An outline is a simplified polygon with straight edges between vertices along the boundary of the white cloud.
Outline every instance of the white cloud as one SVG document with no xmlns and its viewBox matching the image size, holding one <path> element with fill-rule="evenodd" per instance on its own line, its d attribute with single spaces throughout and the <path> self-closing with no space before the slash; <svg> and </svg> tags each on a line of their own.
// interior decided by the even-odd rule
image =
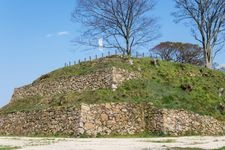
<svg viewBox="0 0 225 150">
<path fill-rule="evenodd" d="M 225 68 L 225 64 L 221 64 L 220 67 L 223 68 L 221 67 Z"/>
<path fill-rule="evenodd" d="M 57 36 L 66 36 L 70 34 L 68 31 L 60 31 L 62 32 L 52 33 L 54 34 L 50 33 L 45 35 L 46 38 L 49 38 Z"/>
<path fill-rule="evenodd" d="M 69 35 L 69 32 L 67 31 L 61 31 L 63 32 L 58 32 L 57 35 L 60 36 L 64 36 Z"/>
</svg>

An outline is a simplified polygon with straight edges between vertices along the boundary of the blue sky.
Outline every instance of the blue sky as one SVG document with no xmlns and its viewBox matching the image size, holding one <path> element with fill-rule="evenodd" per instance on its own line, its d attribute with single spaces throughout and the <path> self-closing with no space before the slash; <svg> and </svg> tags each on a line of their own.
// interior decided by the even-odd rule
<svg viewBox="0 0 225 150">
<path fill-rule="evenodd" d="M 41 75 L 58 68 L 63 67 L 65 62 L 74 61 L 99 52 L 97 50 L 83 51 L 81 49 L 77 50 L 71 40 L 78 35 L 81 28 L 80 26 L 71 21 L 70 15 L 75 5 L 76 0 L 0 0 L 0 70 L 1 68 L 0 77 L 0 107 L 8 103 L 13 93 L 13 89 L 30 83 Z M 173 21 L 173 17 L 170 15 L 174 8 L 174 2 L 171 0 L 158 0 L 157 5 L 153 13 L 155 16 L 159 17 L 159 23 L 161 26 L 160 32 L 162 37 L 152 43 L 152 45 L 156 44 L 162 41 L 175 41 L 195 43 L 191 35 L 189 28 L 185 26 L 181 23 L 176 25 Z M 215 61 L 221 64 L 225 64 L 225 52 L 218 55 Z"/>
</svg>

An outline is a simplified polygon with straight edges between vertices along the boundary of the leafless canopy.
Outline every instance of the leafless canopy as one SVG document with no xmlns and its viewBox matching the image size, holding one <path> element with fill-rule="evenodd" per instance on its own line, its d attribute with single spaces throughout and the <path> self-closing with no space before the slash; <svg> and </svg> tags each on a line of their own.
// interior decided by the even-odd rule
<svg viewBox="0 0 225 150">
<path fill-rule="evenodd" d="M 189 43 L 173 42 L 161 42 L 161 43 L 155 46 L 151 51 L 152 52 L 158 56 L 163 60 L 178 62 L 183 63 L 187 63 L 197 65 L 203 65 L 203 57 L 202 48 L 197 45 Z"/>
<path fill-rule="evenodd" d="M 217 53 L 221 50 L 223 45 L 225 41 L 224 30 L 225 32 L 225 0 L 175 0 L 176 4 L 177 12 L 174 12 L 173 14 L 178 22 L 184 20 L 189 20 L 191 24 L 192 28 L 193 35 L 196 40 L 200 42 L 203 48 L 204 55 L 204 59 L 206 67 L 211 68 L 213 59 Z"/>
<path fill-rule="evenodd" d="M 98 46 L 96 43 L 98 38 L 104 38 L 104 48 L 115 48 L 122 52 L 125 56 L 125 54 L 130 56 L 134 48 L 141 45 L 145 45 L 157 37 L 157 28 L 156 21 L 150 14 L 154 6 L 153 0 L 78 0 L 77 5 L 72 14 L 73 21 L 78 22 L 85 26 L 87 29 L 83 34 L 82 39 L 77 42 L 90 46 Z"/>
</svg>

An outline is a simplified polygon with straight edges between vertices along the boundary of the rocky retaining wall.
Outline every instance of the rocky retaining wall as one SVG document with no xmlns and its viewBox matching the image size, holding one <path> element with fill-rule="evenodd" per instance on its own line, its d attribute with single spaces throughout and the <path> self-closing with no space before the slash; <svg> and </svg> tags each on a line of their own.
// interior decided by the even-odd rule
<svg viewBox="0 0 225 150">
<path fill-rule="evenodd" d="M 0 134 L 3 135 L 10 135 L 27 136 L 40 135 L 47 136 L 52 135 L 50 136 L 57 135 L 66 135 L 75 136 L 79 135 L 77 130 L 79 125 L 80 112 L 80 108 L 69 108 L 65 109 L 61 108 L 62 109 L 52 109 L 44 110 L 29 112 L 19 112 L 8 114 L 0 115 Z"/>
<path fill-rule="evenodd" d="M 39 82 L 34 82 L 34 83 L 20 88 L 16 88 L 12 97 L 12 101 L 23 98 L 36 95 L 39 96 L 51 96 L 57 94 L 64 93 L 72 91 L 94 90 L 101 88 L 117 88 L 117 86 L 121 84 L 124 80 L 129 80 L 137 77 L 138 75 L 134 73 L 130 73 L 127 71 L 123 69 L 112 67 L 113 68 L 109 68 L 97 71 L 96 72 L 85 75 L 68 77 L 66 78 L 61 78 L 49 81 Z"/>
<path fill-rule="evenodd" d="M 225 130 L 225 124 L 222 123 L 212 117 L 208 116 L 203 116 L 190 112 L 183 110 L 172 110 L 165 109 L 161 110 L 162 114 L 163 114 L 162 123 L 163 121 L 163 126 L 162 131 L 167 134 L 172 135 L 184 135 L 188 134 L 193 135 L 216 135 L 223 134 Z"/>
<path fill-rule="evenodd" d="M 204 135 L 219 135 L 224 134 L 224 123 L 221 122 L 209 116 L 203 116 L 182 110 L 158 109 L 149 104 L 139 104 L 117 103 L 108 103 L 104 104 L 82 104 L 76 108 L 68 108 L 52 109 L 29 112 L 20 112 L 9 114 L 0 114 L 0 135 L 21 135 L 25 136 L 30 135 L 65 135 L 76 136 L 87 135 L 91 136 L 102 135 L 117 134 L 122 135 L 140 133 L 144 131 L 148 131 L 156 133 L 162 133 L 170 135 L 185 135 L 189 134 Z"/>
<path fill-rule="evenodd" d="M 122 135 L 139 133 L 144 131 L 145 129 L 144 114 L 143 105 L 141 104 L 136 104 L 118 103 L 109 103 L 105 104 L 97 104 L 89 105 L 83 104 L 81 107 L 81 114 L 79 132 L 81 134 L 86 133 L 84 134 L 91 135 L 98 135 L 96 134 L 102 135 L 117 134 Z"/>
<path fill-rule="evenodd" d="M 204 116 L 191 112 L 183 110 L 165 109 L 159 109 L 152 107 L 147 106 L 145 110 L 146 118 L 145 123 L 146 121 L 146 129 L 155 133 L 161 133 L 167 135 L 171 135 L 175 136 L 182 135 L 220 135 L 225 133 L 225 122 L 222 122 L 217 120 L 212 117 L 208 116 Z"/>
</svg>

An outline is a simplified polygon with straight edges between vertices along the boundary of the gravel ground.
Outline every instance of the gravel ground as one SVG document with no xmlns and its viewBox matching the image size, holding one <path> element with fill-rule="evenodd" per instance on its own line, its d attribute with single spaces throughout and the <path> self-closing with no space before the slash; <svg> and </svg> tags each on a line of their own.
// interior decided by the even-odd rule
<svg viewBox="0 0 225 150">
<path fill-rule="evenodd" d="M 0 146 L 6 146 L 19 147 L 23 150 L 164 150 L 173 149 L 174 147 L 185 148 L 199 148 L 208 150 L 209 149 L 217 149 L 225 146 L 225 136 L 217 137 L 213 137 L 205 136 L 203 137 L 198 136 L 194 137 L 180 137 L 158 138 L 121 138 L 123 139 L 117 138 L 79 138 L 81 139 L 75 138 L 40 138 L 18 137 L 0 137 Z"/>
</svg>

